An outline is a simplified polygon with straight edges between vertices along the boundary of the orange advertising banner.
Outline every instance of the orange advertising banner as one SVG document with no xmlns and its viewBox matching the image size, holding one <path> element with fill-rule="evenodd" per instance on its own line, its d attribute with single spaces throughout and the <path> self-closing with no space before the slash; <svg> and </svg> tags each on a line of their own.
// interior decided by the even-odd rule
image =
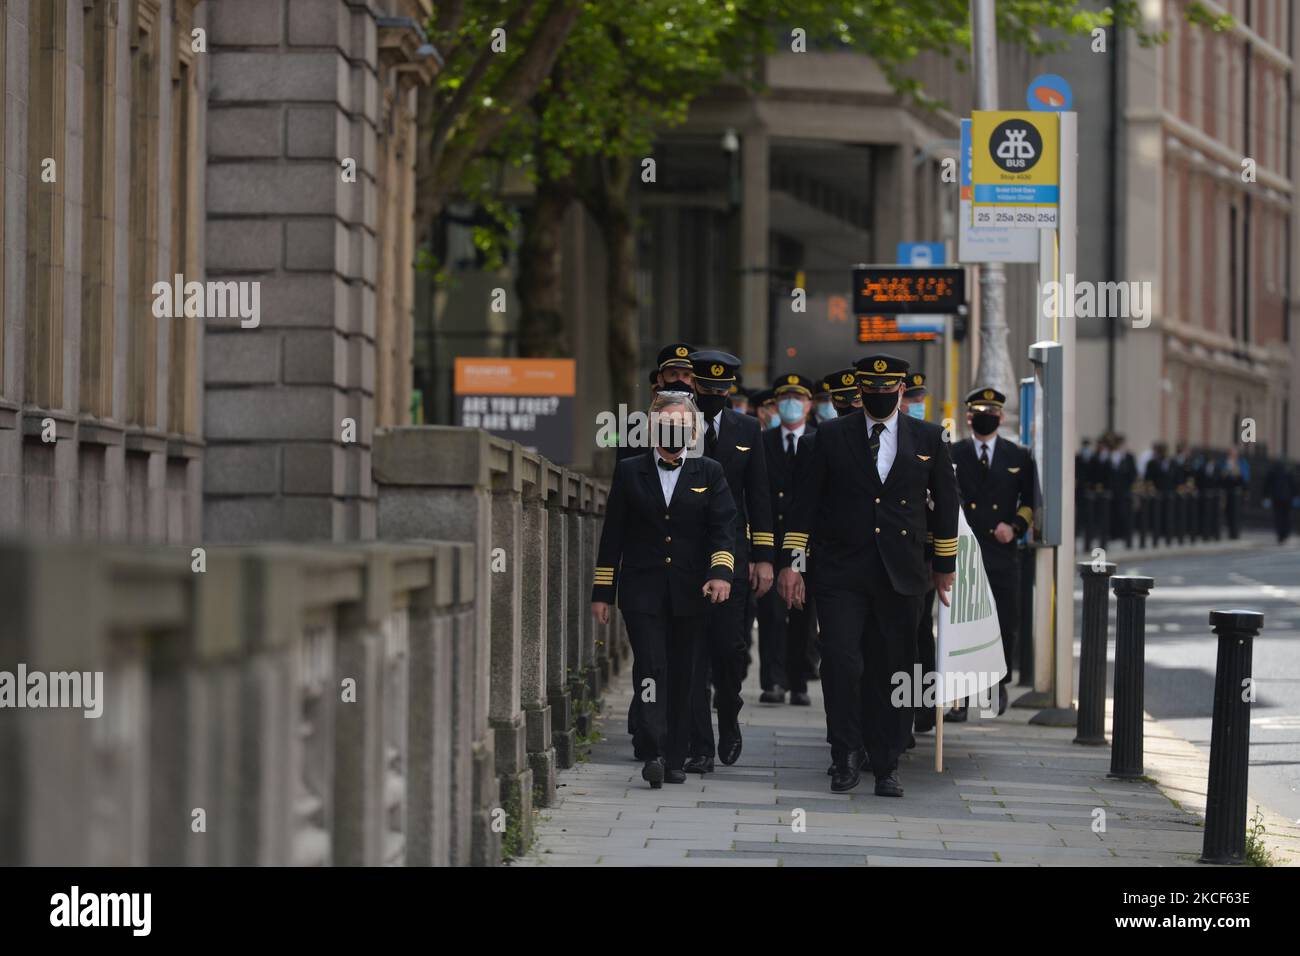
<svg viewBox="0 0 1300 956">
<path fill-rule="evenodd" d="M 458 395 L 488 395 L 571 396 L 575 395 L 576 364 L 574 359 L 552 359 L 457 357 L 454 366 L 454 392 Z"/>
</svg>

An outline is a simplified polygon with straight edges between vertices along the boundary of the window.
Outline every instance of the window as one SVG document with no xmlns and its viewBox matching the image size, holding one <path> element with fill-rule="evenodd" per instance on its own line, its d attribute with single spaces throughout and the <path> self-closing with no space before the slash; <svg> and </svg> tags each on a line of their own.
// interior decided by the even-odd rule
<svg viewBox="0 0 1300 956">
<path fill-rule="evenodd" d="M 108 13 L 115 0 L 94 0 L 94 8 L 86 11 L 83 22 L 84 76 L 84 118 L 82 265 L 82 327 L 80 352 L 81 410 L 101 418 L 113 417 L 114 317 L 115 148 L 116 86 L 116 20 Z"/>
<path fill-rule="evenodd" d="M 26 277 L 27 288 L 25 401 L 49 410 L 63 407 L 63 327 L 64 197 L 62 181 L 65 170 L 66 3 L 36 3 L 29 5 L 29 88 L 27 248 Z"/>
<path fill-rule="evenodd" d="M 176 49 L 172 75 L 172 104 L 171 275 L 183 274 L 186 281 L 198 280 L 200 268 L 195 255 L 197 240 L 196 154 L 197 134 L 196 101 L 196 66 L 191 45 L 193 6 L 191 0 L 175 0 Z M 198 430 L 196 350 L 198 337 L 194 319 L 178 316 L 171 319 L 168 418 L 167 431 L 193 436 Z"/>
<path fill-rule="evenodd" d="M 130 182 L 128 220 L 129 249 L 128 258 L 128 299 L 130 340 L 127 355 L 127 422 L 151 427 L 157 420 L 157 322 L 152 313 L 152 287 L 157 278 L 158 214 L 157 190 L 158 120 L 157 22 L 160 0 L 137 0 L 131 32 L 131 65 Z"/>
</svg>

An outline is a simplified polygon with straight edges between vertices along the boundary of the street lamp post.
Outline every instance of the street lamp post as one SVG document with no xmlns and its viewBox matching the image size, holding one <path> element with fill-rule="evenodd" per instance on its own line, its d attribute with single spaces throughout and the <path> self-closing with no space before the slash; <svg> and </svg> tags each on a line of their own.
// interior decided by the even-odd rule
<svg viewBox="0 0 1300 956">
<path fill-rule="evenodd" d="M 1018 433 L 1018 392 L 1009 351 L 1009 331 L 1006 319 L 1006 279 L 1004 265 L 998 262 L 986 262 L 979 265 L 980 317 L 980 348 L 978 366 L 974 374 L 972 385 L 993 387 L 1007 396 L 1001 430 L 1013 439 Z M 995 0 L 972 0 L 972 50 L 975 80 L 975 110 L 989 111 L 998 109 L 997 46 Z"/>
</svg>

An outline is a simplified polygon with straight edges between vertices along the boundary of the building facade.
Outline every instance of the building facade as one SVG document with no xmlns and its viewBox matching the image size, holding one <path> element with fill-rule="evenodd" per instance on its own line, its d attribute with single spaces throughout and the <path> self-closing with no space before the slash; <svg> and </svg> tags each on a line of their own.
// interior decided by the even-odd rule
<svg viewBox="0 0 1300 956">
<path fill-rule="evenodd" d="M 409 421 L 414 184 L 415 91 L 437 72 L 438 57 L 420 29 L 433 7 L 422 0 L 0 0 L 0 45 L 7 53 L 0 73 L 4 268 L 0 276 L 0 533 L 179 543 L 287 538 L 344 540 L 375 537 L 369 447 L 375 426 Z"/>
</svg>

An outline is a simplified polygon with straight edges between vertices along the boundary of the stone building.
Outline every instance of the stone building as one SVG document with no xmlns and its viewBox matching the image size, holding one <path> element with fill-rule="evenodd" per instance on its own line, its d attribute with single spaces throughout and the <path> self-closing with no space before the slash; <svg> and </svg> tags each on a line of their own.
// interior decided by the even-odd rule
<svg viewBox="0 0 1300 956">
<path fill-rule="evenodd" d="M 369 459 L 373 429 L 409 421 L 415 90 L 434 76 L 440 60 L 420 29 L 433 5 L 423 0 L 0 0 L 2 189 L 4 269 L 0 276 L 0 533 L 164 542 L 373 538 L 376 529 Z M 241 320 L 232 307 L 240 301 L 257 312 Z"/>
</svg>

